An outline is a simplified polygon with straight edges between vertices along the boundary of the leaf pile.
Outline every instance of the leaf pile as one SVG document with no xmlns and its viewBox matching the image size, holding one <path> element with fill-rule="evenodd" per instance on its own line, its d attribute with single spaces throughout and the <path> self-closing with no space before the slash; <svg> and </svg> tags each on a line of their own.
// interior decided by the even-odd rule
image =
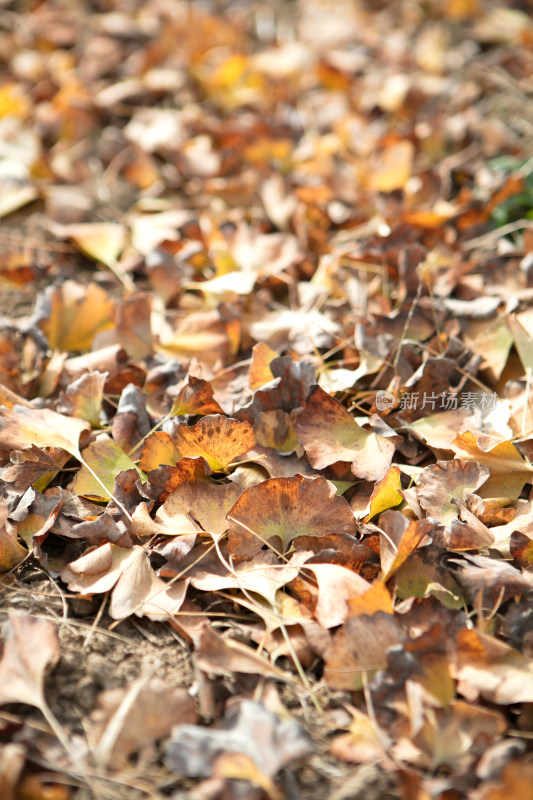
<svg viewBox="0 0 533 800">
<path fill-rule="evenodd" d="M 155 797 L 233 799 L 349 798 L 361 789 L 397 797 L 483 800 L 530 796 L 533 689 L 533 407 L 532 223 L 531 210 L 533 23 L 524 3 L 436 0 L 426 3 L 307 0 L 297 3 L 101 2 L 79 9 L 52 0 L 0 10 L 3 80 L 0 90 L 0 279 L 0 567 L 6 599 L 0 661 L 0 787 L 7 798 Z M 87 655 L 94 631 L 140 626 L 153 643 L 168 629 L 189 649 L 194 680 L 191 690 L 163 681 L 148 661 L 132 682 L 99 691 L 76 731 L 48 700 L 45 675 L 67 657 L 62 641 L 85 613 Z M 61 614 L 28 614 L 32 566 L 46 577 L 46 593 L 61 600 Z"/>
</svg>

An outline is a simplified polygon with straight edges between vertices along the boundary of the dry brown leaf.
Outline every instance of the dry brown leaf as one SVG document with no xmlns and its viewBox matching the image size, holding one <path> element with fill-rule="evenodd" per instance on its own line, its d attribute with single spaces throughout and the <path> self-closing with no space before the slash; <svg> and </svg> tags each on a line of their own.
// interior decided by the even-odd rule
<svg viewBox="0 0 533 800">
<path fill-rule="evenodd" d="M 291 478 L 272 478 L 252 487 L 242 494 L 228 514 L 228 549 L 231 555 L 238 559 L 252 558 L 266 544 L 279 552 L 285 552 L 297 536 L 319 536 L 330 532 L 355 533 L 356 525 L 354 516 L 345 499 L 337 496 L 333 485 L 321 477 L 312 479 L 296 476 Z"/>
<path fill-rule="evenodd" d="M 44 678 L 47 669 L 58 662 L 60 655 L 60 646 L 55 627 L 49 621 L 38 619 L 23 611 L 11 609 L 2 636 L 3 648 L 0 660 L 0 704 L 24 702 L 43 710 L 46 706 L 44 694 Z"/>
<path fill-rule="evenodd" d="M 295 429 L 298 440 L 304 447 L 311 465 L 318 470 L 339 461 L 350 461 L 353 474 L 367 480 L 377 480 L 382 479 L 389 468 L 396 443 L 389 438 L 362 429 L 342 405 L 328 395 L 324 390 L 317 386 L 312 390 L 304 410 L 299 414 L 295 423 Z"/>
<path fill-rule="evenodd" d="M 126 767 L 131 756 L 136 753 L 145 755 L 147 750 L 153 749 L 157 741 L 167 736 L 176 722 L 194 724 L 197 719 L 194 699 L 185 690 L 171 686 L 165 681 L 155 678 L 148 679 L 138 678 L 126 688 L 108 690 L 99 694 L 96 707 L 90 715 L 89 739 L 95 758 L 101 769 L 109 765 L 114 769 L 122 769 Z"/>
</svg>

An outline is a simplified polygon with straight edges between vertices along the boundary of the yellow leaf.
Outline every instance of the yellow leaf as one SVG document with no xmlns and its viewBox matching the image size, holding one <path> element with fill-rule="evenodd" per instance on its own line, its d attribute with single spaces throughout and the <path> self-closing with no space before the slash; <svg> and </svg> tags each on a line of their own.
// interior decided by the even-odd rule
<svg viewBox="0 0 533 800">
<path fill-rule="evenodd" d="M 65 230 L 66 234 L 85 254 L 109 267 L 114 266 L 124 247 L 126 234 L 124 226 L 118 223 L 105 223 L 84 223 L 66 226 Z"/>
<path fill-rule="evenodd" d="M 368 188 L 375 191 L 384 192 L 391 192 L 397 189 L 403 189 L 405 185 L 411 176 L 414 153 L 414 145 L 409 141 L 400 141 L 389 146 L 382 155 L 380 163 L 371 172 L 368 179 Z"/>
<path fill-rule="evenodd" d="M 78 458 L 80 455 L 78 442 L 80 434 L 90 427 L 86 421 L 65 416 L 48 409 L 36 409 L 17 405 L 12 409 L 0 407 L 0 430 L 3 445 L 12 449 L 27 449 L 34 445 L 38 447 L 59 447 Z"/>
<path fill-rule="evenodd" d="M 70 352 L 90 349 L 93 339 L 97 333 L 111 327 L 113 314 L 114 304 L 107 296 L 105 291 L 93 283 L 83 286 L 73 281 L 66 281 L 63 285 L 53 290 L 50 296 L 51 307 L 50 316 L 41 322 L 40 325 L 52 349 Z"/>
<path fill-rule="evenodd" d="M 366 523 L 373 517 L 383 511 L 398 505 L 402 502 L 401 487 L 401 475 L 399 467 L 390 467 L 385 476 L 379 481 L 375 485 L 370 498 L 370 509 L 365 521 Z"/>
<path fill-rule="evenodd" d="M 517 499 L 525 483 L 532 477 L 533 466 L 524 460 L 515 446 L 509 441 L 502 441 L 486 434 L 476 434 L 468 431 L 457 436 L 453 441 L 452 446 L 458 458 L 477 462 L 481 466 L 489 467 L 491 477 L 476 491 L 481 497 L 499 501 L 502 506 Z"/>
<path fill-rule="evenodd" d="M 90 498 L 101 499 L 110 499 L 114 488 L 115 479 L 122 470 L 137 469 L 135 464 L 113 440 L 106 434 L 102 434 L 97 437 L 96 441 L 89 445 L 83 452 L 85 462 L 98 476 L 107 490 L 106 496 L 103 487 L 97 481 L 89 469 L 84 464 L 77 473 L 73 491 L 78 495 Z M 144 476 L 139 472 L 140 478 Z"/>
</svg>

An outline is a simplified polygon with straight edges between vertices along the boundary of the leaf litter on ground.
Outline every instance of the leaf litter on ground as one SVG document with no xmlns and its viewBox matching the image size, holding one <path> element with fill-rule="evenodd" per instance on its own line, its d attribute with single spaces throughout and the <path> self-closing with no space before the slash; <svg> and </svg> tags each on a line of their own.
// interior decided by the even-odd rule
<svg viewBox="0 0 533 800">
<path fill-rule="evenodd" d="M 10 800 L 163 797 L 222 800 L 346 800 L 350 796 L 481 800 L 530 796 L 533 689 L 533 501 L 531 141 L 532 4 L 477 0 L 294 2 L 111 2 L 73 12 L 66 0 L 51 0 L 0 11 L 5 82 L 0 89 L 0 560 L 3 593 L 0 665 L 0 794 Z M 137 649 L 129 677 L 112 654 L 126 640 Z M 70 687 L 67 675 L 75 651 L 79 667 Z M 164 659 L 156 655 L 165 635 L 171 639 Z"/>
</svg>

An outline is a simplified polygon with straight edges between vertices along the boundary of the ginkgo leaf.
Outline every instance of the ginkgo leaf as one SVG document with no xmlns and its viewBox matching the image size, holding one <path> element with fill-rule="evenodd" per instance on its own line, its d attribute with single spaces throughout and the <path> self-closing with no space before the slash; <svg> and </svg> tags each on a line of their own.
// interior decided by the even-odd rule
<svg viewBox="0 0 533 800">
<path fill-rule="evenodd" d="M 380 527 L 383 532 L 380 536 L 380 555 L 383 574 L 383 580 L 388 580 L 391 576 L 419 546 L 429 533 L 433 530 L 434 524 L 429 520 L 410 520 L 404 516 L 399 511 L 389 510 L 380 517 Z"/>
<path fill-rule="evenodd" d="M 251 487 L 242 494 L 228 514 L 229 529 L 228 550 L 235 558 L 251 558 L 266 544 L 281 552 L 286 552 L 294 538 L 303 535 L 318 536 L 328 533 L 355 533 L 356 525 L 354 515 L 345 499 L 336 495 L 335 487 L 322 477 L 312 479 L 297 476 L 290 478 L 273 478 Z"/>
<path fill-rule="evenodd" d="M 250 388 L 255 391 L 274 379 L 274 376 L 270 368 L 270 363 L 280 355 L 263 342 L 258 342 L 252 349 L 252 360 L 250 365 L 249 380 Z"/>
<path fill-rule="evenodd" d="M 216 555 L 216 563 L 207 563 L 205 558 L 196 567 L 189 571 L 191 585 L 198 589 L 209 592 L 230 588 L 234 588 L 261 595 L 274 607 L 276 606 L 276 596 L 278 589 L 297 577 L 300 567 L 308 559 L 308 554 L 303 552 L 295 553 L 287 563 L 281 563 L 272 550 L 258 552 L 253 559 L 237 564 L 232 573 L 220 561 Z"/>
<path fill-rule="evenodd" d="M 163 464 L 156 469 L 149 471 L 147 475 L 149 483 L 143 485 L 143 494 L 157 501 L 164 502 L 167 498 L 177 487 L 183 483 L 205 482 L 211 471 L 204 458 L 194 458 L 184 457 L 174 466 Z"/>
<path fill-rule="evenodd" d="M 369 512 L 364 522 L 367 522 L 372 518 L 383 511 L 398 505 L 403 501 L 401 493 L 401 470 L 397 467 L 390 467 L 384 477 L 380 480 L 376 482 L 370 498 L 370 507 Z"/>
<path fill-rule="evenodd" d="M 170 412 L 170 416 L 223 414 L 222 408 L 214 398 L 214 392 L 210 383 L 206 381 L 191 375 L 183 386 L 178 387 L 178 391 Z"/>
<path fill-rule="evenodd" d="M 362 614 L 371 615 L 379 611 L 393 615 L 393 607 L 392 598 L 384 583 L 380 581 L 376 581 L 362 594 L 357 597 L 347 598 L 348 614 L 349 617 L 357 616 Z"/>
<path fill-rule="evenodd" d="M 318 622 L 326 629 L 340 625 L 349 617 L 349 602 L 351 598 L 355 598 L 365 594 L 370 588 L 370 584 L 358 574 L 343 566 L 327 563 L 311 563 L 305 565 L 305 568 L 311 570 L 315 575 L 318 585 L 318 599 L 314 611 L 314 615 Z"/>
<path fill-rule="evenodd" d="M 88 421 L 93 427 L 99 427 L 105 382 L 107 377 L 106 373 L 97 372 L 95 371 L 82 376 L 70 384 L 62 395 L 57 409 L 62 413 Z"/>
<path fill-rule="evenodd" d="M 272 677 L 292 683 L 292 676 L 273 665 L 255 650 L 231 638 L 225 638 L 215 632 L 211 626 L 206 625 L 200 635 L 196 655 L 196 666 L 203 671 L 220 675 L 231 675 L 235 672 L 241 672 L 247 674 L 258 674 Z"/>
<path fill-rule="evenodd" d="M 149 471 L 158 467 L 162 464 L 174 465 L 183 457 L 197 458 L 202 457 L 213 472 L 226 471 L 231 463 L 239 456 L 251 450 L 256 443 L 252 428 L 249 423 L 227 418 L 221 415 L 207 415 L 192 427 L 182 423 L 175 428 L 172 435 L 159 431 L 147 437 L 144 444 L 139 465 L 143 471 Z"/>
<path fill-rule="evenodd" d="M 395 442 L 390 438 L 362 429 L 345 408 L 322 389 L 317 386 L 312 389 L 304 410 L 299 414 L 295 423 L 295 430 L 299 441 L 304 447 L 311 466 L 319 470 L 338 461 L 350 461 L 353 474 L 357 477 L 369 480 L 379 480 L 384 476 L 390 465 L 395 448 Z"/>
<path fill-rule="evenodd" d="M 297 446 L 297 440 L 293 425 L 293 421 L 294 417 L 281 410 L 262 411 L 257 415 L 254 424 L 254 432 L 257 444 L 263 447 L 268 447 L 283 452 L 289 452 L 294 450 Z"/>
<path fill-rule="evenodd" d="M 8 514 L 8 510 L 5 502 L 1 501 L 0 504 L 0 573 L 9 571 L 28 556 L 28 550 L 21 545 L 14 536 L 10 535 L 6 529 L 5 524 Z"/>
<path fill-rule="evenodd" d="M 440 450 L 453 450 L 452 443 L 458 434 L 469 430 L 473 431 L 481 428 L 481 415 L 478 409 L 464 408 L 459 408 L 428 415 L 406 425 L 405 428 L 409 430 L 419 439 L 430 447 Z"/>
<path fill-rule="evenodd" d="M 447 462 L 440 462 L 425 469 L 419 479 L 416 491 L 420 505 L 434 519 L 443 524 L 446 528 L 450 528 L 453 521 L 458 519 L 458 506 L 454 501 L 458 500 L 465 501 L 469 495 L 475 492 L 486 482 L 490 475 L 490 469 L 472 461 L 466 462 L 455 459 Z"/>
<path fill-rule="evenodd" d="M 111 327 L 113 323 L 114 303 L 102 288 L 93 283 L 86 285 L 79 284 L 73 281 L 67 281 L 59 287 L 56 287 L 47 292 L 46 297 L 49 304 L 49 313 L 38 322 L 52 349 L 69 352 L 89 349 L 96 334 Z"/>
<path fill-rule="evenodd" d="M 165 619 L 179 610 L 185 597 L 187 582 L 183 581 L 167 584 L 155 575 L 150 565 L 148 557 L 143 548 L 138 546 L 128 549 L 106 543 L 82 556 L 68 565 L 61 573 L 61 579 L 68 585 L 70 590 L 84 595 L 99 594 L 113 590 L 109 613 L 115 619 L 122 619 L 134 613 L 138 616 L 146 615 L 154 619 Z"/>
<path fill-rule="evenodd" d="M 63 499 L 60 494 L 60 490 L 56 488 L 51 490 L 46 496 L 30 488 L 25 494 L 26 515 L 17 522 L 17 534 L 26 544 L 31 551 L 36 538 L 40 543 L 54 524 L 63 504 Z"/>
<path fill-rule="evenodd" d="M 189 314 L 180 324 L 176 330 L 166 333 L 160 337 L 160 341 L 157 351 L 171 358 L 187 358 L 196 357 L 202 363 L 213 365 L 219 360 L 226 361 L 231 350 L 231 345 L 228 335 L 228 328 L 218 312 L 212 311 Z"/>
<path fill-rule="evenodd" d="M 89 743 L 100 768 L 104 768 L 108 764 L 115 770 L 127 768 L 129 759 L 135 753 L 150 747 L 155 740 L 167 738 L 178 718 L 182 724 L 197 722 L 197 715 L 194 700 L 186 689 L 170 686 L 167 681 L 157 678 L 147 679 L 143 676 L 120 688 L 108 689 L 98 695 L 96 707 L 92 711 L 87 732 Z"/>
<path fill-rule="evenodd" d="M 59 447 L 76 457 L 80 458 L 79 443 L 79 438 L 82 432 L 88 429 L 89 425 L 86 421 L 62 415 L 48 409 L 36 409 L 16 405 L 12 410 L 0 406 L 0 432 L 3 444 L 13 449 L 27 449 L 34 445 L 38 447 Z"/>
<path fill-rule="evenodd" d="M 384 192 L 390 192 L 404 187 L 411 175 L 414 153 L 414 146 L 408 139 L 390 144 L 370 172 L 367 181 L 369 188 L 375 191 Z"/>
<path fill-rule="evenodd" d="M 256 282 L 258 276 L 255 271 L 247 270 L 239 270 L 216 276 L 217 277 L 201 282 L 191 282 L 184 285 L 184 289 L 193 289 L 201 291 L 216 298 L 229 293 L 244 295 L 251 293 Z"/>
<path fill-rule="evenodd" d="M 231 483 L 221 485 L 213 483 L 198 482 L 196 483 L 183 483 L 170 494 L 156 514 L 156 520 L 164 524 L 170 533 L 174 530 L 178 533 L 182 530 L 189 532 L 188 528 L 193 521 L 199 524 L 203 530 L 219 537 L 227 530 L 228 525 L 226 516 L 244 490 L 239 484 Z"/>
<path fill-rule="evenodd" d="M 60 646 L 55 627 L 49 622 L 32 616 L 24 611 L 10 609 L 7 626 L 4 630 L 2 653 L 0 657 L 0 706 L 9 703 L 26 703 L 43 710 L 46 706 L 44 694 L 44 678 L 47 668 L 58 662 L 60 655 Z"/>
<path fill-rule="evenodd" d="M 172 438 L 167 432 L 161 431 L 157 431 L 147 436 L 144 442 L 139 465 L 140 469 L 146 473 L 156 470 L 163 465 L 175 466 L 180 459 L 181 455 L 176 446 Z"/>
<path fill-rule="evenodd" d="M 433 595 L 446 608 L 458 609 L 464 606 L 465 600 L 456 581 L 448 570 L 443 567 L 439 560 L 439 555 L 442 551 L 433 545 L 416 550 L 399 566 L 394 575 L 394 581 L 395 589 L 398 599 L 403 600 L 407 598 L 425 598 Z"/>
<path fill-rule="evenodd" d="M 86 223 L 74 224 L 64 227 L 63 234 L 74 242 L 85 254 L 109 267 L 114 266 L 125 244 L 126 230 L 122 224 L 104 222 L 102 223 Z"/>
<path fill-rule="evenodd" d="M 387 651 L 392 647 L 403 644 L 406 638 L 405 632 L 395 617 L 381 610 L 371 615 L 360 615 L 351 617 L 335 635 L 331 646 L 325 654 L 324 676 L 327 684 L 332 687 L 341 689 L 358 690 L 363 686 L 364 673 L 372 673 L 387 666 Z"/>
<path fill-rule="evenodd" d="M 453 676 L 459 681 L 458 689 L 469 701 L 476 701 L 480 695 L 492 703 L 502 704 L 525 703 L 533 703 L 533 665 L 530 659 L 495 637 L 470 629 L 459 630 L 457 641 L 457 652 L 456 661 L 452 666 Z"/>
<path fill-rule="evenodd" d="M 77 495 L 95 499 L 110 499 L 113 492 L 116 477 L 122 470 L 137 469 L 136 465 L 122 449 L 106 434 L 100 434 L 83 452 L 83 457 L 85 462 L 77 473 L 74 486 L 74 490 Z M 101 482 L 96 480 L 93 473 L 97 475 Z M 140 472 L 138 477 L 145 477 Z M 107 495 L 104 493 L 107 488 Z"/>
<path fill-rule="evenodd" d="M 533 472 L 533 466 L 524 460 L 517 448 L 509 441 L 503 441 L 485 434 L 476 434 L 468 431 L 457 436 L 453 441 L 452 445 L 457 457 L 465 461 L 473 461 L 490 470 L 490 477 L 479 489 L 478 494 L 483 497 L 504 506 L 518 497 L 526 481 L 531 479 Z"/>
</svg>

